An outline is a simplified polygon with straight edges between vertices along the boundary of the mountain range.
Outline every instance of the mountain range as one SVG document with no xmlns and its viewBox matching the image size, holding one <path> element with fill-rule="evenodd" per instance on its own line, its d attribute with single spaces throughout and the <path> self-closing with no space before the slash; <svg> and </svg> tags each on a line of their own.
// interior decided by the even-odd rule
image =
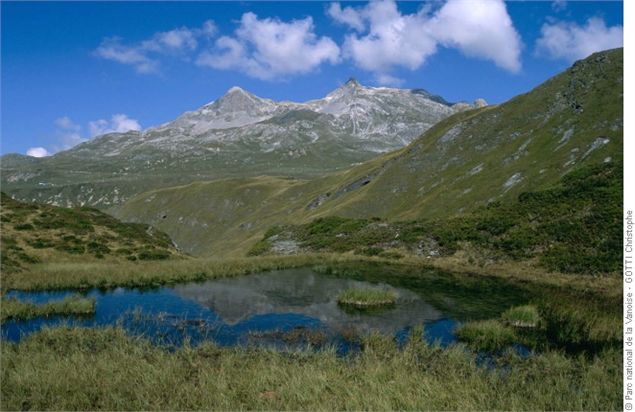
<svg viewBox="0 0 635 412">
<path fill-rule="evenodd" d="M 307 223 L 321 217 L 374 218 L 391 221 L 439 219 L 467 214 L 478 208 L 515 199 L 524 192 L 548 189 L 560 184 L 564 176 L 583 167 L 605 163 L 621 164 L 623 155 L 623 49 L 614 49 L 591 55 L 528 92 L 499 105 L 486 106 L 483 102 L 453 105 L 424 91 L 364 87 L 352 80 L 322 99 L 304 103 L 274 102 L 234 88 L 218 100 L 166 124 L 141 132 L 105 135 L 44 160 L 8 154 L 2 158 L 2 188 L 15 198 L 67 205 L 96 205 L 124 221 L 148 224 L 168 234 L 183 251 L 197 255 L 244 255 L 272 226 Z"/>
<path fill-rule="evenodd" d="M 223 178 L 268 175 L 308 178 L 343 169 L 386 152 L 403 147 L 439 121 L 457 112 L 487 105 L 481 98 L 472 105 L 462 103 L 452 104 L 423 90 L 365 87 L 352 79 L 323 98 L 302 103 L 278 102 L 256 96 L 238 87 L 233 87 L 222 97 L 193 111 L 185 113 L 173 121 L 141 132 L 112 133 L 101 136 L 50 157 L 36 159 L 19 155 L 2 156 L 2 183 L 4 189 L 20 199 L 66 206 L 86 205 L 107 208 L 120 205 L 132 196 L 152 188 Z"/>
<path fill-rule="evenodd" d="M 562 177 L 583 166 L 614 162 L 621 165 L 623 152 L 623 61 L 622 48 L 594 54 L 528 92 L 502 104 L 457 113 L 442 120 L 405 147 L 379 156 L 347 170 L 308 180 L 261 176 L 201 182 L 148 191 L 111 210 L 120 219 L 153 225 L 168 233 L 179 246 L 191 253 L 203 255 L 242 254 L 258 241 L 271 226 L 285 224 L 303 224 L 320 217 L 378 218 L 392 220 L 435 219 L 461 215 L 492 203 L 512 201 L 525 192 L 551 188 L 561 182 Z"/>
</svg>

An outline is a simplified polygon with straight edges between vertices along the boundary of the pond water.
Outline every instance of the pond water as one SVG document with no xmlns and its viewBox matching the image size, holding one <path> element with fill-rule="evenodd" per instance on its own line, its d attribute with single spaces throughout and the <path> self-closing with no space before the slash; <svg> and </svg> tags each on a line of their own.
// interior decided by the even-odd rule
<svg viewBox="0 0 635 412">
<path fill-rule="evenodd" d="M 518 291 L 487 283 L 459 284 L 448 281 L 437 275 L 409 277 L 394 276 L 390 284 L 377 280 L 374 275 L 346 277 L 320 273 L 308 268 L 275 271 L 146 290 L 120 288 L 109 290 L 89 290 L 84 295 L 97 299 L 95 316 L 80 318 L 67 317 L 41 318 L 25 321 L 7 321 L 2 324 L 2 338 L 17 342 L 23 337 L 46 326 L 65 324 L 89 326 L 120 325 L 133 334 L 141 334 L 159 343 L 181 345 L 186 339 L 195 344 L 208 338 L 222 346 L 245 345 L 251 344 L 284 347 L 305 346 L 309 343 L 316 347 L 335 346 L 340 354 L 359 348 L 359 336 L 373 332 L 391 335 L 400 343 L 405 342 L 414 327 L 424 326 L 424 339 L 446 346 L 456 341 L 454 330 L 462 320 L 489 317 L 525 299 Z M 350 310 L 337 304 L 337 295 L 348 288 L 372 288 L 392 291 L 398 296 L 395 306 L 369 311 Z M 9 291 L 6 296 L 40 304 L 76 293 L 75 291 L 37 292 Z"/>
</svg>

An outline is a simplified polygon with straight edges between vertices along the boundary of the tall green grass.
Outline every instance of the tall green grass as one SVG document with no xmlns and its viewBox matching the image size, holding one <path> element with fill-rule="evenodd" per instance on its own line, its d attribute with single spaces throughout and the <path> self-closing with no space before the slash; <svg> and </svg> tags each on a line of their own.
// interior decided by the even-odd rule
<svg viewBox="0 0 635 412">
<path fill-rule="evenodd" d="M 339 358 L 333 350 L 282 352 L 263 349 L 222 349 L 210 344 L 168 351 L 152 345 L 143 339 L 129 337 L 120 329 L 57 328 L 44 330 L 17 344 L 2 344 L 1 398 L 3 410 L 304 410 L 616 410 L 621 408 L 621 352 L 616 349 L 603 352 L 592 358 L 566 356 L 557 352 L 545 353 L 523 360 L 511 355 L 503 360 L 505 368 L 478 367 L 474 356 L 460 346 L 444 350 L 413 338 L 401 352 L 390 339 L 374 336 L 365 339 L 360 355 Z"/>
<path fill-rule="evenodd" d="M 354 288 L 342 291 L 337 298 L 338 304 L 357 307 L 361 308 L 379 306 L 394 305 L 397 299 L 397 295 L 392 291 L 364 288 L 365 289 Z"/>
<path fill-rule="evenodd" d="M 157 287 L 163 285 L 237 276 L 254 272 L 317 265 L 318 263 L 333 264 L 344 261 L 360 260 L 354 257 L 323 254 L 309 254 L 294 256 L 275 256 L 248 258 L 218 259 L 189 259 L 143 262 L 97 262 L 89 263 L 63 262 L 31 265 L 28 272 L 3 276 L 2 286 L 4 290 L 10 289 L 27 290 L 51 290 L 73 288 L 78 289 L 124 287 Z"/>
<path fill-rule="evenodd" d="M 462 325 L 457 329 L 456 334 L 461 340 L 467 342 L 470 347 L 481 350 L 492 351 L 498 351 L 519 341 L 513 329 L 501 323 L 500 321 L 492 319 L 493 320 L 476 321 L 467 323 Z"/>
<path fill-rule="evenodd" d="M 93 298 L 85 298 L 79 295 L 74 295 L 58 300 L 39 305 L 27 301 L 23 301 L 13 298 L 3 298 L 0 302 L 0 321 L 11 320 L 9 319 L 26 320 L 38 317 L 47 317 L 61 315 L 91 315 L 95 313 L 96 300 Z"/>
</svg>

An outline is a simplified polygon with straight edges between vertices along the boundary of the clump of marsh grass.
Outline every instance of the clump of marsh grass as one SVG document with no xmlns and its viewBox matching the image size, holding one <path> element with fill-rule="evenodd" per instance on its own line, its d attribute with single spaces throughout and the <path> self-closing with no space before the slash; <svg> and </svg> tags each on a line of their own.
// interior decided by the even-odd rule
<svg viewBox="0 0 635 412">
<path fill-rule="evenodd" d="M 368 308 L 394 305 L 397 299 L 397 295 L 393 292 L 384 290 L 365 288 L 351 288 L 353 289 L 348 289 L 342 292 L 338 295 L 337 300 L 340 305 L 351 306 L 357 308 Z"/>
<path fill-rule="evenodd" d="M 53 301 L 40 305 L 27 301 L 23 301 L 13 298 L 3 298 L 0 307 L 0 320 L 3 321 L 12 319 L 21 320 L 26 320 L 39 317 L 48 317 L 62 315 L 71 315 L 80 316 L 93 315 L 95 311 L 96 302 L 95 298 L 85 298 L 80 295 L 72 295 L 61 300 Z"/>
<path fill-rule="evenodd" d="M 502 314 L 502 320 L 509 325 L 519 328 L 534 328 L 538 327 L 541 321 L 541 318 L 537 307 L 532 305 L 524 305 L 510 308 Z"/>
<path fill-rule="evenodd" d="M 517 339 L 513 329 L 497 320 L 491 319 L 489 320 L 468 322 L 462 325 L 457 329 L 456 334 L 460 340 L 464 341 L 471 347 L 478 350 L 494 351 L 499 350 L 516 343 Z"/>
</svg>

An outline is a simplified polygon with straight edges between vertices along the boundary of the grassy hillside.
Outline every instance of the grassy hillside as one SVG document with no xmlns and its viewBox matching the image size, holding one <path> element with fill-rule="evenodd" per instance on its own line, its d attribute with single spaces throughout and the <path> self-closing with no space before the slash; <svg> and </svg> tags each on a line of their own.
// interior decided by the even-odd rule
<svg viewBox="0 0 635 412">
<path fill-rule="evenodd" d="M 123 223 L 104 213 L 92 208 L 82 208 L 68 209 L 42 204 L 18 202 L 2 192 L 1 197 L 2 208 L 0 213 L 1 235 L 2 273 L 16 272 L 29 265 L 43 262 L 76 261 L 85 261 L 111 259 L 142 260 L 161 260 L 181 255 L 167 235 L 147 225 Z"/>
<path fill-rule="evenodd" d="M 548 269 L 563 272 L 588 273 L 611 273 L 621 270 L 622 200 L 622 164 L 608 163 L 581 168 L 565 176 L 560 185 L 547 190 L 522 193 L 515 202 L 496 202 L 464 216 L 445 219 L 389 222 L 378 219 L 354 219 L 338 217 L 319 218 L 307 224 L 274 226 L 266 232 L 263 239 L 252 247 L 249 253 L 255 255 L 289 251 L 291 247 L 304 252 L 353 252 L 357 254 L 398 258 L 404 253 L 428 256 L 449 256 L 460 250 L 473 252 L 472 259 L 490 259 L 505 258 L 519 260 L 535 259 Z"/>
<path fill-rule="evenodd" d="M 346 171 L 308 182 L 264 177 L 199 183 L 147 192 L 132 199 L 111 212 L 124 220 L 148 223 L 165 231 L 184 249 L 193 253 L 207 255 L 242 254 L 259 240 L 268 228 L 274 225 L 308 223 L 316 218 L 330 216 L 367 219 L 375 217 L 392 221 L 415 220 L 459 216 L 497 202 L 505 203 L 517 198 L 521 193 L 554 187 L 562 177 L 586 165 L 621 163 L 623 146 L 623 65 L 622 48 L 595 54 L 574 64 L 571 68 L 527 93 L 500 105 L 460 113 L 443 120 L 406 148 L 377 158 Z"/>
</svg>

